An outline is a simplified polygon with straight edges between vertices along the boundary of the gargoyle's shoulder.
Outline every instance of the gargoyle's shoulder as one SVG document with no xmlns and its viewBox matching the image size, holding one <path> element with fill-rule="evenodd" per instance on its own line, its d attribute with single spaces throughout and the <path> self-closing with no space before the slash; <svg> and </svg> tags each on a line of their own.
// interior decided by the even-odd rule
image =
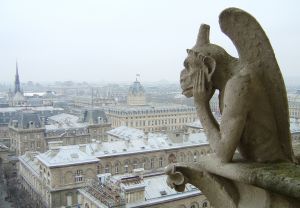
<svg viewBox="0 0 300 208">
<path fill-rule="evenodd" d="M 240 88 L 247 89 L 248 89 L 250 83 L 253 78 L 253 74 L 249 73 L 246 71 L 241 71 L 235 75 L 230 79 L 229 78 L 227 86 L 231 88 L 238 89 L 242 89 Z"/>
</svg>

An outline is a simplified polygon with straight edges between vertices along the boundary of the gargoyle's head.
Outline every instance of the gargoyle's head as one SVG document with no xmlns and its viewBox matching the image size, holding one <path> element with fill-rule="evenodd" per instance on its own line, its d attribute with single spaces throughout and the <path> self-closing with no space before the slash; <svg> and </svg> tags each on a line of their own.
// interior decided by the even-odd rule
<svg viewBox="0 0 300 208">
<path fill-rule="evenodd" d="M 229 54 L 222 48 L 209 42 L 209 25 L 201 25 L 198 36 L 196 44 L 192 49 L 187 49 L 188 56 L 186 58 L 184 62 L 184 68 L 181 72 L 180 77 L 180 82 L 182 90 L 182 94 L 188 97 L 193 97 L 193 86 L 197 75 L 200 69 L 203 71 L 205 76 L 206 82 L 212 82 L 212 76 L 217 72 L 216 68 L 223 65 L 226 61 Z"/>
<path fill-rule="evenodd" d="M 192 51 L 194 50 L 187 49 L 188 56 L 187 57 L 184 62 L 184 66 L 185 68 L 181 71 L 180 78 L 180 82 L 182 90 L 182 94 L 186 96 L 187 97 L 192 97 L 193 95 L 193 86 L 197 75 L 200 70 L 204 72 L 205 77 L 206 81 L 211 82 L 211 78 L 215 69 L 215 61 L 212 57 L 208 56 L 205 56 L 198 52 Z"/>
</svg>

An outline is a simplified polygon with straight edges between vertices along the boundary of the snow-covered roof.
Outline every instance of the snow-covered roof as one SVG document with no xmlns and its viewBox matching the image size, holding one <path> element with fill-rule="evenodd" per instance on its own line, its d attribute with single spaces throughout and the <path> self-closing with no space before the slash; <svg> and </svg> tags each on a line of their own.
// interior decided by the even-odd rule
<svg viewBox="0 0 300 208">
<path fill-rule="evenodd" d="M 23 164 L 27 166 L 35 176 L 39 177 L 39 168 L 37 160 L 33 159 L 40 153 L 38 152 L 27 152 L 23 155 L 18 157 L 19 159 L 22 163 Z"/>
<path fill-rule="evenodd" d="M 181 195 L 182 193 L 177 192 L 176 190 L 169 187 L 166 182 L 167 176 L 167 175 L 163 174 L 165 175 L 160 175 L 148 177 L 144 177 L 145 189 L 145 198 L 147 203 L 150 203 L 158 200 L 162 200 L 162 198 L 168 198 L 168 197 L 177 195 L 177 197 Z M 184 193 L 190 192 L 194 192 L 198 194 L 202 193 L 198 190 L 198 189 L 191 185 L 186 185 L 186 188 Z M 146 202 L 141 202 L 144 203 Z"/>
<path fill-rule="evenodd" d="M 128 140 L 123 140 L 107 142 L 104 142 L 100 144 L 94 143 L 90 144 L 85 147 L 89 148 L 85 151 L 89 152 L 98 158 L 116 155 L 127 154 L 138 153 L 152 151 L 159 151 L 179 148 L 199 145 L 204 145 L 208 144 L 206 137 L 204 133 L 194 133 L 196 134 L 191 134 L 182 142 L 176 143 L 166 136 L 168 135 L 158 134 L 149 134 L 148 139 L 137 138 Z"/>
<path fill-rule="evenodd" d="M 27 97 L 40 96 L 40 97 L 46 95 L 46 92 L 24 92 L 24 96 Z"/>
<path fill-rule="evenodd" d="M 48 119 L 53 121 L 62 123 L 67 122 L 71 122 L 75 123 L 78 122 L 79 118 L 78 116 L 77 118 L 77 116 L 65 113 L 60 113 L 62 114 L 58 114 L 50 117 Z"/>
<path fill-rule="evenodd" d="M 50 106 L 40 106 L 38 107 L 10 107 L 0 108 L 0 112 L 13 112 L 21 110 L 25 110 L 40 111 L 52 111 L 57 110 L 61 111 L 65 110 L 62 108 L 58 108 Z"/>
<path fill-rule="evenodd" d="M 47 152 L 37 155 L 37 159 L 38 159 L 44 164 L 49 167 L 53 167 L 71 165 L 85 163 L 90 163 L 99 162 L 99 159 L 83 151 L 82 150 L 83 145 L 73 145 L 69 146 L 63 146 L 49 150 Z"/>
<path fill-rule="evenodd" d="M 143 131 L 138 129 L 132 128 L 125 126 L 121 126 L 116 128 L 115 128 L 109 131 L 107 131 L 107 134 L 113 136 L 117 138 L 126 140 L 131 139 L 143 138 L 145 135 Z"/>
<path fill-rule="evenodd" d="M 62 114 L 55 115 L 48 118 L 48 120 L 50 124 L 46 125 L 45 124 L 46 131 L 49 131 L 61 129 L 65 129 L 84 128 L 88 126 L 88 124 L 86 123 L 79 123 L 79 117 L 78 117 L 74 115 L 64 113 L 60 113 Z"/>
<path fill-rule="evenodd" d="M 104 157 L 116 156 L 130 154 L 146 152 L 158 151 L 174 149 L 189 147 L 199 146 L 208 144 L 205 134 L 202 132 L 187 135 L 183 138 L 182 142 L 173 142 L 167 135 L 163 134 L 149 134 L 147 138 L 133 138 L 126 140 L 120 140 L 100 143 L 98 142 L 82 145 L 74 145 L 57 147 L 37 156 L 45 165 L 50 166 L 60 166 L 76 164 L 78 163 L 95 162 Z"/>
<path fill-rule="evenodd" d="M 5 145 L 1 143 L 0 144 L 0 151 L 6 151 L 10 149 Z"/>
<path fill-rule="evenodd" d="M 137 177 L 134 175 L 119 175 L 111 176 L 107 182 L 109 187 L 118 186 L 122 187 L 121 191 L 126 191 L 128 188 L 131 192 L 136 186 L 136 189 L 144 189 L 145 197 L 143 201 L 139 201 L 128 203 L 127 202 L 125 207 L 142 207 L 151 205 L 155 205 L 167 202 L 168 201 L 181 199 L 186 198 L 193 196 L 198 196 L 202 193 L 197 188 L 189 184 L 187 184 L 184 192 L 178 192 L 174 189 L 170 188 L 166 183 L 167 175 L 159 173 L 155 173 L 157 174 L 147 175 L 143 176 L 143 178 Z M 88 198 L 93 199 L 93 203 L 97 204 L 98 206 L 102 207 L 103 205 L 97 196 L 92 194 L 98 193 L 96 192 L 88 192 L 83 189 L 79 189 L 80 193 L 84 194 L 84 196 Z M 100 193 L 107 194 L 104 189 L 98 189 L 104 191 Z M 127 177 L 130 180 L 126 180 Z"/>
</svg>

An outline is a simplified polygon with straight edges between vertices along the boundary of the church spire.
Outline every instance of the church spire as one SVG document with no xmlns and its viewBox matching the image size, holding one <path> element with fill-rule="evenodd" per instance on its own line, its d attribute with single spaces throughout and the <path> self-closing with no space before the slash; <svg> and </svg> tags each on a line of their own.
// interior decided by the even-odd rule
<svg viewBox="0 0 300 208">
<path fill-rule="evenodd" d="M 14 90 L 15 93 L 20 92 L 21 92 L 20 85 L 20 83 L 18 71 L 18 64 L 16 60 L 16 68 L 15 83 L 15 92 Z"/>
</svg>

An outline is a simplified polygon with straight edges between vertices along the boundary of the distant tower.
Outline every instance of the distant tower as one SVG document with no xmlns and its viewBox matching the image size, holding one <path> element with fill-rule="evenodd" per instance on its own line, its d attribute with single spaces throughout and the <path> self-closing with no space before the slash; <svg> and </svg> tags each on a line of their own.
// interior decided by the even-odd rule
<svg viewBox="0 0 300 208">
<path fill-rule="evenodd" d="M 17 94 L 15 93 L 20 92 L 21 94 L 20 83 L 18 71 L 18 64 L 16 61 L 16 68 L 15 83 L 15 88 L 14 93 Z"/>
<path fill-rule="evenodd" d="M 146 102 L 145 91 L 143 87 L 138 79 L 140 76 L 138 73 L 136 76 L 136 81 L 130 86 L 127 98 L 127 104 L 130 105 L 134 106 L 139 106 L 146 105 Z"/>
<path fill-rule="evenodd" d="M 26 100 L 21 90 L 19 77 L 18 70 L 18 65 L 16 61 L 16 71 L 14 87 L 15 87 L 14 92 L 14 96 L 13 94 L 12 100 L 11 98 L 9 102 L 10 104 L 8 105 L 13 106 L 22 106 L 26 105 Z"/>
</svg>

